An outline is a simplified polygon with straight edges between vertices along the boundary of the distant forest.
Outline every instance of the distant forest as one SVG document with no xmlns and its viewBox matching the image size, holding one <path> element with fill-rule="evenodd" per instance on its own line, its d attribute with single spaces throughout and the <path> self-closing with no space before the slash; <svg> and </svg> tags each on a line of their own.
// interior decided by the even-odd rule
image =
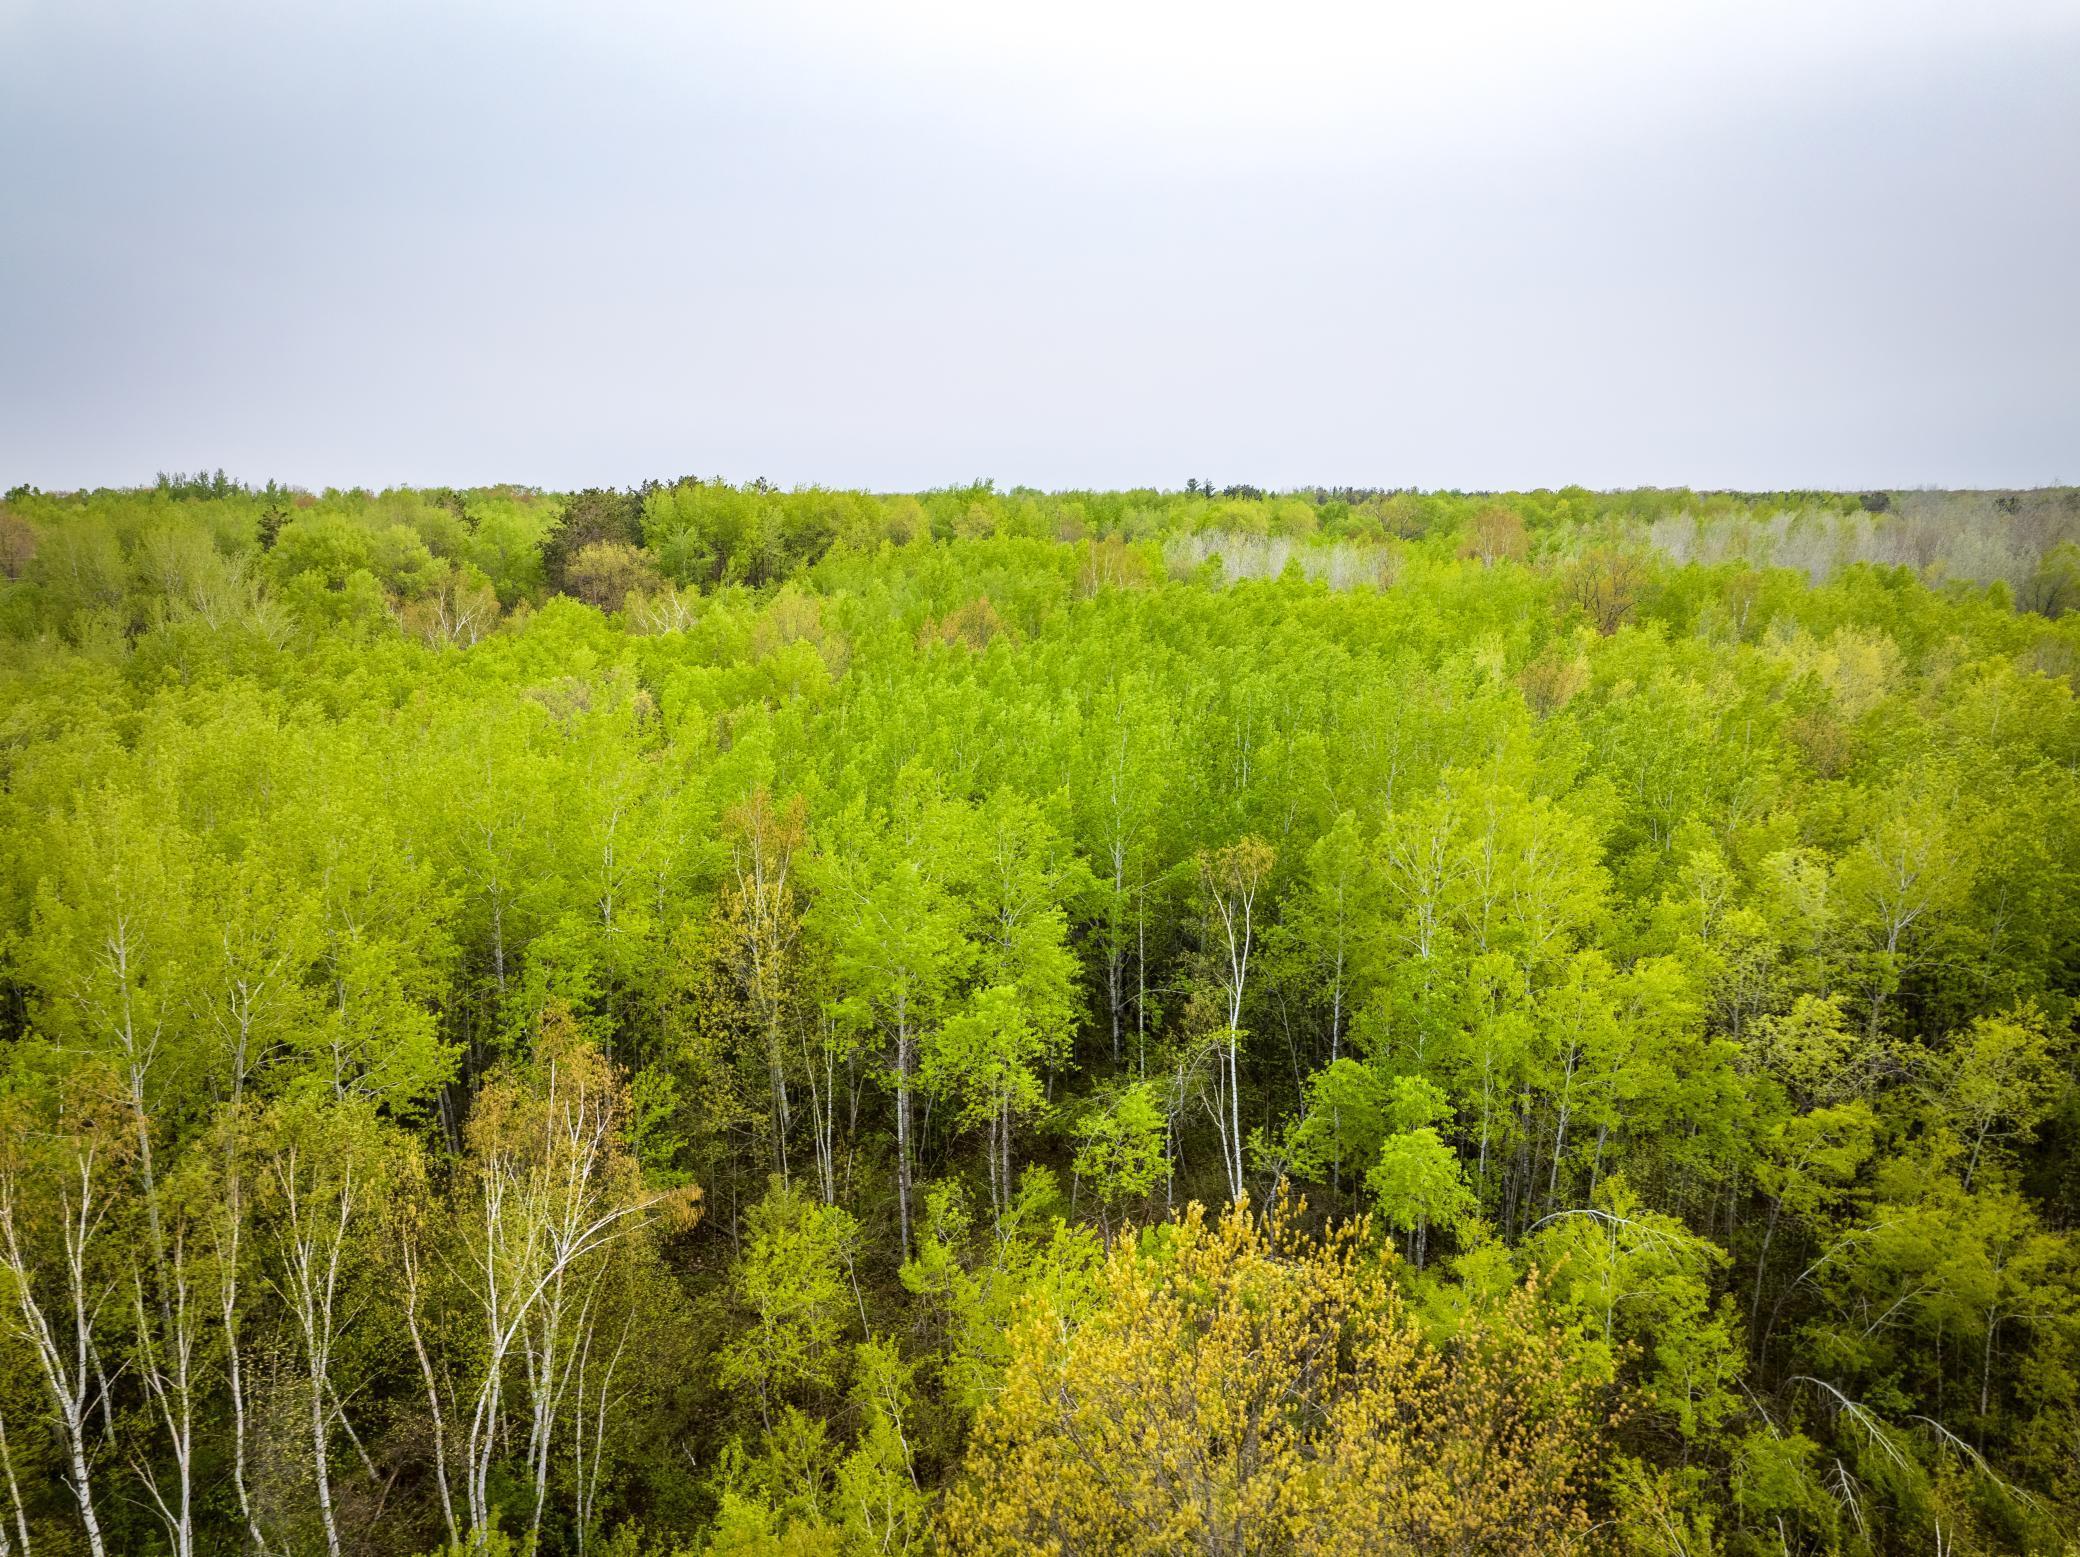
<svg viewBox="0 0 2080 1557">
<path fill-rule="evenodd" d="M 120 490 L 6 493 L 0 527 L 0 1555 L 1173 1553 L 2058 1554 L 2080 1550 L 2080 492 L 1268 491 L 1193 478 L 1182 490 L 1048 493 L 986 484 L 897 496 L 692 479 L 559 494 L 518 487 L 311 492 L 213 473 Z"/>
</svg>

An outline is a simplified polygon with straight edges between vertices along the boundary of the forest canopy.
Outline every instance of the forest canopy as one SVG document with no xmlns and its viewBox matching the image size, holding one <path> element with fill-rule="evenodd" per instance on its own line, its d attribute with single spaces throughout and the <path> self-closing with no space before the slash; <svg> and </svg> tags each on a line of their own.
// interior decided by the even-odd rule
<svg viewBox="0 0 2080 1557">
<path fill-rule="evenodd" d="M 560 494 L 519 487 L 310 492 L 213 473 L 127 490 L 6 494 L 0 539 L 0 1554 L 1189 1552 L 2066 1553 L 2080 1540 L 2080 711 L 2080 493 L 1451 493 L 1360 489 L 862 493 L 690 479 Z"/>
</svg>

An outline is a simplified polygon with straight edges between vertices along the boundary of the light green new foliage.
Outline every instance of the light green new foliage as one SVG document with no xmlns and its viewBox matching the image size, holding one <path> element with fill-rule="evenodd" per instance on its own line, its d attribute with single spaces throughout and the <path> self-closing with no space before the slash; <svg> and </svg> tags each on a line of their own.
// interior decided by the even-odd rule
<svg viewBox="0 0 2080 1557">
<path fill-rule="evenodd" d="M 937 1031 L 976 955 L 961 906 L 946 882 L 954 862 L 947 853 L 944 826 L 948 803 L 912 787 L 898 797 L 901 810 L 893 817 L 872 819 L 858 803 L 843 816 L 811 876 L 818 903 L 810 922 L 824 942 L 849 1020 L 880 1035 L 889 1063 L 885 1073 L 896 1107 L 896 1182 L 901 1253 L 907 1258 L 911 1239 L 914 1144 L 913 1100 L 923 1052 Z M 999 1082 L 1016 1076 L 1015 1068 L 999 1068 Z"/>
<path fill-rule="evenodd" d="M 1146 1202 L 1164 1176 L 1167 1126 L 1155 1084 L 1139 1081 L 1121 1087 L 1111 1097 L 1095 1099 L 1077 1129 L 1077 1150 L 1072 1162 L 1079 1186 L 1095 1197 L 1109 1237 L 1112 1217 Z"/>
<path fill-rule="evenodd" d="M 1984 1158 L 2010 1145 L 2026 1145 L 2074 1083 L 2067 1057 L 2071 1045 L 2052 1033 L 2042 1011 L 2030 1005 L 2006 1014 L 1979 1018 L 1967 1032 L 1953 1036 L 1949 1055 L 1929 1059 L 1937 1106 L 1968 1152 L 1962 1171 L 1962 1188 L 1969 1190 Z"/>
<path fill-rule="evenodd" d="M 926 1548 L 928 1500 L 918 1482 L 911 1439 L 912 1365 L 904 1363 L 891 1343 L 875 1339 L 857 1347 L 853 1396 L 862 1420 L 857 1446 L 838 1467 L 834 1497 L 848 1553 L 909 1553 Z"/>
<path fill-rule="evenodd" d="M 1452 1110 L 1442 1090 L 1418 1076 L 1397 1077 L 1386 1089 L 1383 1123 L 1389 1128 L 1364 1181 L 1385 1224 L 1408 1235 L 1410 1255 L 1419 1266 L 1424 1261 L 1429 1229 L 1454 1230 L 1473 1215 L 1478 1208 L 1457 1153 L 1447 1146 L 1436 1126 L 1450 1120 Z"/>
<path fill-rule="evenodd" d="M 1715 1429 L 1738 1408 L 1737 1388 L 1745 1365 L 1737 1320 L 1727 1303 L 1714 1301 L 1714 1278 L 1729 1262 L 1726 1253 L 1670 1217 L 1648 1210 L 1620 1174 L 1604 1181 L 1592 1205 L 1561 1211 L 1543 1220 L 1526 1251 L 1547 1274 L 1556 1296 L 1586 1319 L 1608 1346 L 1631 1344 L 1642 1350 L 1642 1404 L 1667 1416 L 1686 1439 Z"/>
<path fill-rule="evenodd" d="M 1190 1527 L 1210 1550 L 1524 1549 L 1530 1507 L 1555 1548 L 1790 1557 L 2063 1552 L 2080 1526 L 2080 1095 L 2073 1078 L 2080 981 L 2080 616 L 2068 596 L 2080 511 L 2075 493 L 1263 492 L 1194 479 L 1186 490 L 841 492 L 681 478 L 614 490 L 250 488 L 219 472 L 128 490 L 0 496 L 0 1548 L 29 1552 L 504 1552 L 569 1557 L 1115 1547 Z M 1163 1431 L 1115 1445 L 1116 1395 Z"/>
<path fill-rule="evenodd" d="M 971 991 L 927 1040 L 921 1076 L 929 1088 L 954 1095 L 964 1123 L 986 1129 L 992 1197 L 1000 1211 L 1009 1203 L 1015 1182 L 1012 1149 L 1016 1123 L 1042 1108 L 1045 1088 L 1037 1066 L 1053 1066 L 1065 1058 L 1077 1018 L 1073 1003 L 1076 963 L 1068 948 L 1064 900 L 1074 901 L 1089 877 L 1078 865 L 1072 873 L 1053 831 L 1037 808 L 1006 789 L 976 808 L 949 808 L 941 814 L 952 882 L 965 910 L 974 959 Z"/>
<path fill-rule="evenodd" d="M 851 1326 L 855 1308 L 848 1274 L 859 1234 L 857 1221 L 839 1207 L 815 1204 L 804 1191 L 774 1178 L 765 1197 L 746 1215 L 748 1244 L 732 1275 L 733 1295 L 748 1315 L 743 1333 L 722 1350 L 717 1370 L 722 1384 L 752 1390 L 769 1420 L 778 1402 L 811 1400 L 838 1387 L 844 1360 L 841 1338 Z"/>
</svg>

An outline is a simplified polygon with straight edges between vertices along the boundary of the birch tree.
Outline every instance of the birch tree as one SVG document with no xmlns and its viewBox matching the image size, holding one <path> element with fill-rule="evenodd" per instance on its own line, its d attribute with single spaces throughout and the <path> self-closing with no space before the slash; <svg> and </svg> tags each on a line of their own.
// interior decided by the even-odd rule
<svg viewBox="0 0 2080 1557">
<path fill-rule="evenodd" d="M 482 1544 L 495 1526 L 490 1486 L 509 1406 L 509 1373 L 520 1367 L 527 1443 L 524 1471 L 532 1491 L 529 1525 L 539 1531 L 545 1504 L 564 1366 L 590 1333 L 573 1322 L 599 1264 L 665 1206 L 664 1198 L 646 1191 L 626 1139 L 626 1093 L 611 1067 L 581 1036 L 566 1012 L 554 1009 L 545 1016 L 532 1065 L 492 1079 L 480 1094 L 467 1131 L 460 1273 L 476 1315 L 479 1364 L 462 1435 L 469 1540 Z M 682 1212 L 699 1203 L 697 1188 L 676 1196 Z"/>
<path fill-rule="evenodd" d="M 1205 927 L 1205 951 L 1224 1024 L 1214 1036 L 1221 1081 L 1215 1093 L 1215 1112 L 1231 1199 L 1240 1202 L 1245 1192 L 1244 1137 L 1242 1128 L 1240 1055 L 1244 1036 L 1242 1022 L 1251 958 L 1256 948 L 1258 900 L 1268 881 L 1276 856 L 1271 846 L 1257 838 L 1247 837 L 1220 849 L 1199 854 L 1195 863 Z"/>
</svg>

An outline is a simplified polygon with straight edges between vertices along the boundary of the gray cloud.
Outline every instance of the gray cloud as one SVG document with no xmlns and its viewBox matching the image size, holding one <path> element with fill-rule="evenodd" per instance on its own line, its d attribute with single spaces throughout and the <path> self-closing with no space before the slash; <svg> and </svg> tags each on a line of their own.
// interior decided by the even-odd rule
<svg viewBox="0 0 2080 1557">
<path fill-rule="evenodd" d="M 513 479 L 563 485 L 695 472 L 900 488 L 979 476 L 1049 485 L 1228 480 L 1463 485 L 2017 484 L 2080 478 L 2080 295 L 2069 281 L 2080 211 L 2080 23 L 2058 9 L 1996 8 L 1963 32 L 1942 8 L 1904 6 L 1805 27 L 1799 10 L 1659 32 L 1616 5 L 1607 36 L 1545 36 L 1518 6 L 1489 6 L 1496 34 L 1339 34 L 1335 9 L 1310 12 L 1297 39 L 1263 38 L 1214 8 L 1208 36 L 1162 31 L 1194 13 L 1155 7 L 1126 35 L 1086 17 L 982 34 L 913 5 L 876 28 L 814 6 L 720 10 L 192 6 L 169 11 L 39 2 L 0 11 L 0 483 L 117 483 L 199 463 L 312 484 Z"/>
</svg>

